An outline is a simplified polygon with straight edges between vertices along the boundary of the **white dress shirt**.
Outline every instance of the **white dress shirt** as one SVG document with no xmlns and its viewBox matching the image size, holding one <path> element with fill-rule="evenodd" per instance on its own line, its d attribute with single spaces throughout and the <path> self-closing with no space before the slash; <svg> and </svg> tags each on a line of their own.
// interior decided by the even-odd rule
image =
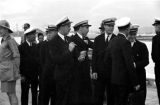
<svg viewBox="0 0 160 105">
<path fill-rule="evenodd" d="M 27 39 L 26 41 L 29 46 L 33 46 L 31 44 L 31 41 L 30 43 Z"/>
<path fill-rule="evenodd" d="M 83 36 L 77 32 L 77 34 L 82 40 L 83 38 Z"/>
<path fill-rule="evenodd" d="M 58 32 L 58 34 L 62 39 L 63 40 L 65 41 L 64 35 L 62 35 L 62 34 Z"/>
<path fill-rule="evenodd" d="M 112 34 L 108 35 L 109 34 L 105 33 L 105 40 L 106 42 L 108 36 L 108 42 L 109 42 L 112 36 Z"/>
</svg>

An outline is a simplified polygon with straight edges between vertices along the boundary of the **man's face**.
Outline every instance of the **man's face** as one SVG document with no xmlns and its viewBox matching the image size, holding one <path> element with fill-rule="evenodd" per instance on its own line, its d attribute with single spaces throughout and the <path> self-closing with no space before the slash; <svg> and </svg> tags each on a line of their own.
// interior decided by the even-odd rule
<svg viewBox="0 0 160 105">
<path fill-rule="evenodd" d="M 106 33 L 108 34 L 112 34 L 114 30 L 114 24 L 104 24 L 104 28 Z"/>
<path fill-rule="evenodd" d="M 57 31 L 55 30 L 47 32 L 47 39 L 48 41 L 52 39 L 57 35 Z"/>
<path fill-rule="evenodd" d="M 0 27 L 0 36 L 3 37 L 6 30 L 2 27 Z"/>
<path fill-rule="evenodd" d="M 85 38 L 86 35 L 87 37 L 87 35 L 89 31 L 89 26 L 84 26 L 79 28 L 81 28 L 81 31 Z"/>
<path fill-rule="evenodd" d="M 43 42 L 44 38 L 43 34 L 42 36 L 41 34 L 38 38 L 39 43 Z"/>
<path fill-rule="evenodd" d="M 156 24 L 158 25 L 155 25 L 155 32 L 160 34 L 160 24 Z"/>
<path fill-rule="evenodd" d="M 135 30 L 134 32 L 130 32 L 128 36 L 128 40 L 131 42 L 134 42 L 135 41 L 137 32 Z"/>
<path fill-rule="evenodd" d="M 68 35 L 71 29 L 71 24 L 68 24 L 63 26 L 63 31 L 65 35 Z"/>
<path fill-rule="evenodd" d="M 28 38 L 30 42 L 34 42 L 36 39 L 36 37 L 35 33 L 30 33 L 30 35 L 28 35 Z"/>
<path fill-rule="evenodd" d="M 26 24 L 25 23 L 23 27 L 24 29 L 25 30 L 26 30 L 30 27 Z"/>
</svg>

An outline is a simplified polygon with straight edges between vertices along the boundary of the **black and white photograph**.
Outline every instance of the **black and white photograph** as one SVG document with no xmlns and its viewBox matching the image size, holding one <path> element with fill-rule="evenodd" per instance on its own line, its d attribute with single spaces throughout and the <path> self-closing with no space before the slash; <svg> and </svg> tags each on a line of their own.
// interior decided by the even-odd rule
<svg viewBox="0 0 160 105">
<path fill-rule="evenodd" d="M 160 11 L 160 0 L 0 0 L 0 105 L 160 105 Z"/>
</svg>

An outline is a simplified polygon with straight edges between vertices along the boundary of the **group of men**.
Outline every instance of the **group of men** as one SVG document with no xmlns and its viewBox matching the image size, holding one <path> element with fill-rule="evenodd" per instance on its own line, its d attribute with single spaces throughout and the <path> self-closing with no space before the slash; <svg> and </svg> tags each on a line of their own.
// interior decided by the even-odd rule
<svg viewBox="0 0 160 105">
<path fill-rule="evenodd" d="M 107 105 L 128 105 L 128 97 L 130 93 L 138 92 L 142 92 L 143 96 L 141 100 L 141 105 L 145 105 L 146 93 L 146 75 L 145 68 L 149 63 L 149 57 L 148 50 L 145 44 L 137 40 L 136 37 L 138 30 L 139 25 L 132 25 L 130 19 L 126 17 L 117 20 L 116 18 L 108 18 L 102 21 L 100 29 L 102 33 L 96 37 L 93 43 L 87 36 L 89 30 L 90 24 L 89 26 L 88 20 L 81 21 L 77 23 L 73 26 L 75 34 L 69 37 L 68 35 L 71 29 L 71 22 L 67 16 L 59 21 L 56 25 L 49 25 L 46 30 L 47 39 L 43 42 L 44 34 L 38 34 L 39 44 L 35 44 L 36 30 L 31 28 L 27 29 L 24 33 L 25 37 L 25 41 L 20 44 L 19 49 L 21 60 L 20 68 L 21 80 L 21 87 L 22 91 L 21 98 L 21 105 L 28 105 L 28 100 L 29 88 L 31 88 L 32 96 L 32 105 L 48 105 L 49 103 L 52 105 L 92 105 L 90 104 L 99 105 L 103 105 L 106 98 Z M 158 38 L 152 38 L 156 40 L 154 40 L 153 51 L 153 61 L 156 62 L 156 69 L 159 69 L 159 58 L 160 56 L 158 52 L 160 50 L 159 45 Z M 113 33 L 115 25 L 118 27 L 119 33 L 116 35 Z M 88 56 L 89 48 L 93 49 L 92 59 Z M 157 88 L 159 88 L 159 77 L 157 72 L 156 79 Z M 155 27 L 159 26 L 160 20 L 156 19 L 154 25 Z M 37 90 L 39 84 L 39 95 Z M 154 49 L 159 49 L 157 52 Z M 158 33 L 160 29 L 158 27 Z"/>
</svg>

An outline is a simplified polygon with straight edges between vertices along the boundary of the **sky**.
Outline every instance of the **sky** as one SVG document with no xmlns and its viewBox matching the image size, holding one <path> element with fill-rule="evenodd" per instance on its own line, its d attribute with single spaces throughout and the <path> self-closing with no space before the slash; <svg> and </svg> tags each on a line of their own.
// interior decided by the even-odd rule
<svg viewBox="0 0 160 105">
<path fill-rule="evenodd" d="M 160 17 L 160 0 L 0 0 L 0 19 L 4 19 L 9 21 L 12 30 L 18 30 L 16 29 L 22 30 L 22 28 L 23 24 L 27 22 L 31 24 L 31 26 L 35 28 L 39 28 L 43 30 L 48 26 L 46 25 L 55 24 L 59 21 L 59 19 L 65 16 L 68 16 L 69 18 L 73 23 L 72 25 L 73 25 L 83 20 L 89 20 L 89 23 L 93 26 L 89 29 L 93 30 L 98 31 L 98 27 L 99 27 L 102 20 L 111 17 L 121 18 L 122 17 L 130 17 L 133 24 L 138 24 L 143 27 L 146 26 L 150 26 L 154 22 L 154 18 L 156 17 Z"/>
</svg>

